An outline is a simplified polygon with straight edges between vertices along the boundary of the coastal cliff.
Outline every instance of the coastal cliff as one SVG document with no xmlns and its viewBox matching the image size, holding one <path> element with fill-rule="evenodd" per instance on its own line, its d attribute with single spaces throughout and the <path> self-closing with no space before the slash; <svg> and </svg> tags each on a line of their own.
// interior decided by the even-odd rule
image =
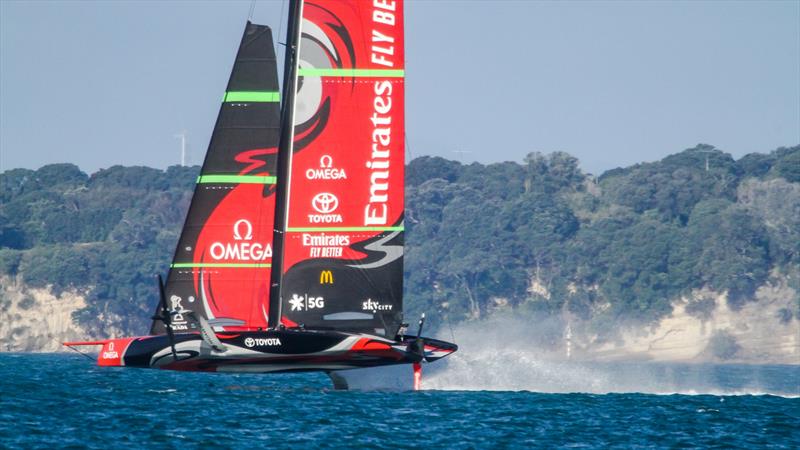
<svg viewBox="0 0 800 450">
<path fill-rule="evenodd" d="M 64 292 L 55 296 L 51 289 L 43 288 L 29 288 L 18 278 L 3 276 L 0 280 L 0 329 L 0 350 L 8 352 L 26 352 L 30 351 L 49 352 L 62 350 L 61 342 L 72 340 L 82 340 L 90 338 L 89 333 L 73 319 L 73 313 L 87 306 L 85 296 L 76 291 Z"/>
</svg>

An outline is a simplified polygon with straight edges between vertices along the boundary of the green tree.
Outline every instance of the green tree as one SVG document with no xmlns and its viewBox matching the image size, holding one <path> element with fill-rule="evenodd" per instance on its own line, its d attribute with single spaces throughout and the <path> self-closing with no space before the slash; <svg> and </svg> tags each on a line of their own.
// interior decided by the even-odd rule
<svg viewBox="0 0 800 450">
<path fill-rule="evenodd" d="M 790 182 L 800 182 L 800 146 L 796 146 L 791 148 L 783 148 L 779 149 L 775 152 L 776 160 L 773 168 L 776 175 L 781 177 Z"/>
</svg>

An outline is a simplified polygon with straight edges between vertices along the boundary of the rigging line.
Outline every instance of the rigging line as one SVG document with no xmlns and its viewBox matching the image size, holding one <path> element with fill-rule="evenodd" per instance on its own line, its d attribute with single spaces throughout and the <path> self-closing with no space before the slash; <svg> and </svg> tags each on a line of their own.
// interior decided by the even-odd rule
<svg viewBox="0 0 800 450">
<path fill-rule="evenodd" d="M 404 131 L 404 138 L 407 158 L 406 159 L 406 163 L 413 159 L 413 156 L 411 150 L 410 141 L 408 135 L 408 133 Z"/>
<path fill-rule="evenodd" d="M 71 346 L 66 346 L 66 347 L 87 358 L 93 362 L 96 361 L 92 357 L 86 354 Z M 60 343 L 63 347 L 63 343 L 58 342 Z"/>
<path fill-rule="evenodd" d="M 252 0 L 249 11 L 248 20 L 248 21 L 252 21 L 255 7 L 256 4 L 256 0 Z"/>
<path fill-rule="evenodd" d="M 282 31 L 283 25 L 284 23 L 283 18 L 286 17 L 287 22 L 289 19 L 287 16 L 284 16 L 285 7 L 287 2 L 292 0 L 287 0 L 285 1 L 281 1 L 281 8 L 279 24 L 279 28 L 278 32 L 277 37 L 279 40 L 283 36 Z M 284 51 L 284 59 L 285 57 L 285 49 Z M 284 46 L 285 48 L 285 43 Z"/>
<path fill-rule="evenodd" d="M 449 314 L 446 314 L 445 317 L 446 320 L 451 333 L 451 338 L 453 343 L 456 344 L 456 341 L 451 323 L 449 319 Z"/>
</svg>

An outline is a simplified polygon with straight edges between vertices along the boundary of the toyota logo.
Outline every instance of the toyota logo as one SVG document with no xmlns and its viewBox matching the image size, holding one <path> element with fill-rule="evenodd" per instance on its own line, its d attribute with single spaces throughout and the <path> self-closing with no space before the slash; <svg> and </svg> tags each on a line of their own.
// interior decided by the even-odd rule
<svg viewBox="0 0 800 450">
<path fill-rule="evenodd" d="M 255 344 L 255 339 L 251 338 L 253 337 L 249 337 L 244 340 L 244 344 L 248 347 L 253 347 Z"/>
<path fill-rule="evenodd" d="M 327 214 L 332 212 L 336 210 L 338 206 L 338 198 L 334 195 L 330 193 L 318 193 L 312 200 L 312 207 L 318 212 L 322 214 Z"/>
</svg>

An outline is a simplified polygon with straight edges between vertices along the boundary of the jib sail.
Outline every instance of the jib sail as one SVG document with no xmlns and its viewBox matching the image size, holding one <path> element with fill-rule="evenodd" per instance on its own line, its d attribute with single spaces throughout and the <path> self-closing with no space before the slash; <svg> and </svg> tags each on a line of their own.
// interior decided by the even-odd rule
<svg viewBox="0 0 800 450">
<path fill-rule="evenodd" d="M 394 337 L 402 321 L 404 170 L 404 52 L 402 0 L 310 0 L 298 3 L 301 14 L 298 62 L 296 68 L 296 94 L 289 101 L 293 101 L 293 144 L 288 152 L 288 188 L 285 214 L 282 269 L 280 274 L 281 320 L 285 325 L 367 332 Z"/>
<path fill-rule="evenodd" d="M 272 262 L 277 150 L 280 128 L 280 100 L 275 53 L 270 27 L 248 23 L 243 35 L 205 159 L 165 286 L 168 308 L 173 311 L 172 326 L 178 332 L 192 327 L 184 313 L 191 311 L 201 314 L 218 330 L 258 329 L 268 326 L 270 274 Z M 159 321 L 153 321 L 151 334 L 162 334 L 165 326 Z"/>
</svg>

